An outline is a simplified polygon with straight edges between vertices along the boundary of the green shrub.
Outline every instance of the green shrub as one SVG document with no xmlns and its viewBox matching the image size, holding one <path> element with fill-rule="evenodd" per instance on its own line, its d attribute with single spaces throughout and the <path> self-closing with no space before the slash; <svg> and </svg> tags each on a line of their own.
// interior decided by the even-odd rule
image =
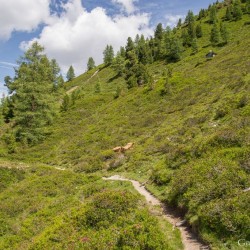
<svg viewBox="0 0 250 250">
<path fill-rule="evenodd" d="M 127 213 L 130 209 L 135 208 L 137 204 L 136 201 L 136 197 L 130 193 L 125 191 L 124 192 L 112 191 L 104 191 L 100 193 L 95 195 L 89 207 L 86 212 L 86 220 L 88 225 L 92 227 L 96 227 L 107 226 L 111 223 L 115 221 L 118 217 Z"/>
</svg>

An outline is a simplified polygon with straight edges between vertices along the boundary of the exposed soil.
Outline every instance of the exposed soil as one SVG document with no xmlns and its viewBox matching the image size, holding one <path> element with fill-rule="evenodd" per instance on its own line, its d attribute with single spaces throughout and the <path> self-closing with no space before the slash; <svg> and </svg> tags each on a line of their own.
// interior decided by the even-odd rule
<svg viewBox="0 0 250 250">
<path fill-rule="evenodd" d="M 137 181 L 124 178 L 118 175 L 116 175 L 107 178 L 103 177 L 104 180 L 123 181 L 130 181 L 138 192 L 145 197 L 147 203 L 153 206 L 160 206 L 162 209 L 162 217 L 168 221 L 173 225 L 173 228 L 178 227 L 181 233 L 181 236 L 184 247 L 185 250 L 193 250 L 210 249 L 209 247 L 202 243 L 192 231 L 190 227 L 187 224 L 185 220 L 179 216 L 178 215 L 172 208 L 168 207 L 155 197 L 141 184 Z"/>
</svg>

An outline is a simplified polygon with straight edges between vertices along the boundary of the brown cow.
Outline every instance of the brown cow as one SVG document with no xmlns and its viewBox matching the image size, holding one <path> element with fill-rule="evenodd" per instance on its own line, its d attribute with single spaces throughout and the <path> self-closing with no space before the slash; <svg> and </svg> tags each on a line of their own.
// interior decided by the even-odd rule
<svg viewBox="0 0 250 250">
<path fill-rule="evenodd" d="M 132 148 L 132 147 L 134 143 L 128 143 L 127 145 L 122 148 L 125 150 L 125 151 L 131 148 Z"/>
<path fill-rule="evenodd" d="M 113 151 L 116 152 L 121 152 L 122 151 L 122 147 L 120 146 L 113 148 Z"/>
<path fill-rule="evenodd" d="M 134 143 L 128 143 L 127 145 L 123 147 L 124 146 L 120 146 L 113 148 L 114 153 L 115 152 L 119 152 L 118 153 L 124 152 L 131 148 L 132 148 L 132 147 Z"/>
</svg>

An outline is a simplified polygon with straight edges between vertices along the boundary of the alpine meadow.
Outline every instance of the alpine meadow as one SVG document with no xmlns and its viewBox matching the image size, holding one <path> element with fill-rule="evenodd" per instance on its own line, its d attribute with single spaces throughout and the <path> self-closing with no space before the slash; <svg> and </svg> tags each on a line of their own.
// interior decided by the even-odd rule
<svg viewBox="0 0 250 250">
<path fill-rule="evenodd" d="M 14 77 L 6 76 L 5 83 L 9 94 L 1 99 L 0 110 L 0 249 L 19 250 L 69 249 L 104 250 L 193 250 L 204 249 L 221 250 L 250 249 L 250 0 L 224 0 L 210 5 L 195 15 L 191 9 L 173 28 L 160 23 L 155 27 L 153 36 L 147 37 L 140 35 L 128 38 L 117 53 L 110 43 L 103 50 L 103 64 L 97 66 L 93 56 L 88 59 L 86 72 L 77 77 L 72 63 L 64 78 L 57 60 L 48 57 L 43 46 L 36 42 L 32 43 L 19 60 Z"/>
</svg>

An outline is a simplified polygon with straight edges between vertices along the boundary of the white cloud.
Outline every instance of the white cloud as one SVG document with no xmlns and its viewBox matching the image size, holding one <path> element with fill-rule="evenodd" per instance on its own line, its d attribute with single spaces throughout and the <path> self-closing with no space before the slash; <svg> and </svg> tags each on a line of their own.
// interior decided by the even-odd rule
<svg viewBox="0 0 250 250">
<path fill-rule="evenodd" d="M 181 18 L 182 19 L 186 16 L 182 15 L 178 15 L 168 14 L 166 15 L 165 16 L 166 22 L 166 26 L 169 26 L 173 28 L 177 24 L 179 19 Z"/>
<path fill-rule="evenodd" d="M 1 64 L 11 67 L 9 66 L 16 67 L 19 65 L 15 63 L 6 62 L 4 61 L 0 61 L 0 65 Z"/>
<path fill-rule="evenodd" d="M 98 7 L 89 12 L 86 11 L 81 4 L 81 0 L 72 0 L 63 6 L 65 11 L 59 16 L 54 16 L 50 18 L 50 22 L 44 27 L 39 37 L 32 41 L 36 40 L 44 46 L 48 56 L 57 60 L 65 74 L 71 64 L 74 68 L 77 75 L 81 73 L 86 69 L 87 62 L 89 57 L 93 57 L 97 65 L 103 62 L 103 50 L 107 44 L 111 44 L 116 52 L 122 45 L 125 45 L 128 36 L 134 37 L 138 34 L 151 35 L 152 31 L 149 27 L 149 15 L 145 14 L 132 14 L 127 16 L 121 15 L 113 17 L 108 16 L 103 8 Z M 21 47 L 24 48 L 33 41 L 21 43 Z"/>
<path fill-rule="evenodd" d="M 35 29 L 41 23 L 45 22 L 49 17 L 50 10 L 49 9 L 50 0 L 0 0 L 0 39 L 7 40 L 9 39 L 13 31 L 24 31 L 29 32 Z"/>
<path fill-rule="evenodd" d="M 113 3 L 117 3 L 121 5 L 122 5 L 123 9 L 128 13 L 133 13 L 136 9 L 135 4 L 134 6 L 134 2 L 138 1 L 136 0 L 112 0 Z"/>
</svg>

